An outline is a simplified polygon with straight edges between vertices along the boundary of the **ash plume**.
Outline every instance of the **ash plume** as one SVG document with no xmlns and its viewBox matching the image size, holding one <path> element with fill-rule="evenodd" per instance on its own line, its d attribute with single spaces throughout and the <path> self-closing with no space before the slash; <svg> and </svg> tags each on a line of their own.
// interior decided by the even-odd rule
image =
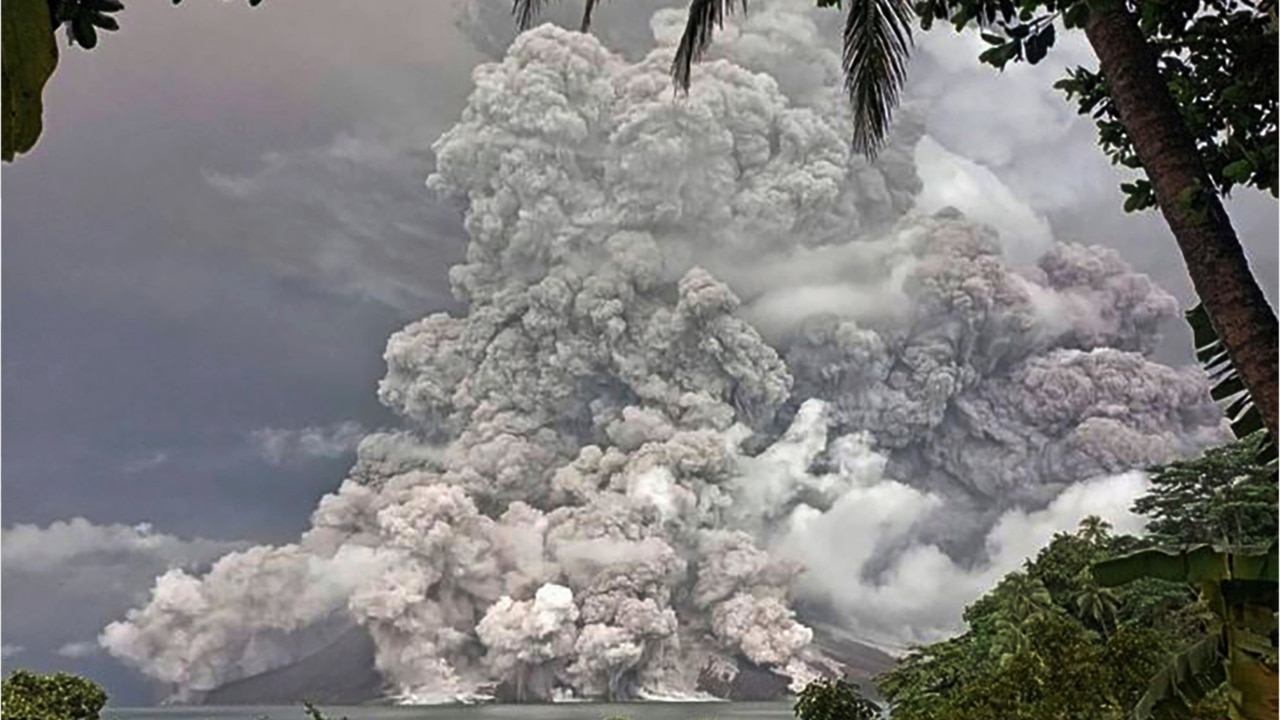
<svg viewBox="0 0 1280 720">
<path fill-rule="evenodd" d="M 752 665 L 801 683 L 827 666 L 798 607 L 819 607 L 846 628 L 885 645 L 936 638 L 956 628 L 960 608 L 1051 534 L 1094 512 L 1132 528 L 1125 508 L 1145 481 L 1135 469 L 1197 451 L 1224 438 L 1224 425 L 1198 370 L 1165 368 L 1149 359 L 1160 322 L 1177 314 L 1173 299 L 1102 247 L 1054 244 L 1031 264 L 1006 257 L 1005 246 L 1026 247 L 950 210 L 926 216 L 911 209 L 922 186 L 912 160 L 923 129 L 908 113 L 874 164 L 849 151 L 847 112 L 816 25 L 799 3 L 772 0 L 730 36 L 713 61 L 700 65 L 687 98 L 671 93 L 668 13 L 654 16 L 658 49 L 622 57 L 593 37 L 547 25 L 522 34 L 500 60 L 475 69 L 476 88 L 458 124 L 439 138 L 430 189 L 465 206 L 468 255 L 449 275 L 465 314 L 424 317 L 390 337 L 379 398 L 403 418 L 405 428 L 365 438 L 349 479 L 321 501 L 299 544 L 231 554 L 205 576 L 165 575 L 147 605 L 105 629 L 100 642 L 116 655 L 188 694 L 290 662 L 353 622 L 367 629 L 391 692 L 415 701 L 482 694 L 504 685 L 521 699 L 694 694 L 701 674 Z"/>
</svg>

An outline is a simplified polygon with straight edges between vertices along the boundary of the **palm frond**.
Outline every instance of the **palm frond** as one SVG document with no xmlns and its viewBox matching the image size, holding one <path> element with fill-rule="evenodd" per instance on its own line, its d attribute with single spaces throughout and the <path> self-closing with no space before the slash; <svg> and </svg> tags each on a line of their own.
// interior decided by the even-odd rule
<svg viewBox="0 0 1280 720">
<path fill-rule="evenodd" d="M 597 0 L 585 0 L 584 12 L 580 27 L 580 32 L 585 33 L 589 32 L 591 23 L 592 14 L 596 4 Z"/>
<path fill-rule="evenodd" d="M 1211 397 L 1224 405 L 1224 411 L 1234 435 L 1241 440 L 1259 431 L 1266 432 L 1263 418 L 1244 385 L 1243 379 L 1232 364 L 1204 306 L 1201 302 L 1184 315 L 1192 331 L 1196 355 L 1212 384 Z M 1276 440 L 1267 433 L 1267 439 L 1260 452 L 1258 460 L 1263 464 L 1276 463 L 1278 454 Z"/>
<path fill-rule="evenodd" d="M 850 98 L 854 114 L 853 148 L 872 158 L 884 144 L 893 112 L 899 104 L 901 89 L 905 81 L 908 61 L 912 44 L 911 25 L 913 14 L 909 0 L 850 0 L 844 35 L 843 67 L 845 72 L 845 88 Z"/>
<path fill-rule="evenodd" d="M 715 28 L 723 28 L 724 18 L 733 12 L 735 3 L 740 1 L 743 13 L 747 12 L 747 0 L 692 0 L 685 30 L 678 47 L 671 69 L 673 77 L 680 89 L 687 91 L 690 85 L 692 65 L 702 57 L 710 45 Z"/>
<path fill-rule="evenodd" d="M 541 12 L 544 4 L 544 0 L 513 0 L 512 14 L 516 19 L 517 32 L 522 32 L 530 28 L 534 21 Z"/>
</svg>

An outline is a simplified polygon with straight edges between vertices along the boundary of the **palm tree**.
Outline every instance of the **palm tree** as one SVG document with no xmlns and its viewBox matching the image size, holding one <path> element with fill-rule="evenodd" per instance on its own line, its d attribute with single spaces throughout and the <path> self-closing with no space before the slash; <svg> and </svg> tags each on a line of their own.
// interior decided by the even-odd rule
<svg viewBox="0 0 1280 720">
<path fill-rule="evenodd" d="M 1082 519 L 1076 534 L 1084 541 L 1096 546 L 1101 545 L 1108 539 L 1110 530 L 1112 525 L 1098 516 L 1094 515 L 1090 515 Z"/>
<path fill-rule="evenodd" d="M 1276 438 L 1280 401 L 1277 394 L 1280 337 L 1276 317 L 1252 275 L 1238 239 L 1205 168 L 1193 136 L 1158 69 L 1157 55 L 1124 0 L 1079 0 L 1074 7 L 1057 6 L 1058 12 L 1083 11 L 1083 29 L 1097 56 L 1117 112 L 1132 141 L 1133 148 L 1152 185 L 1157 203 L 1174 235 L 1195 288 L 1232 363 L 1259 409 L 1272 437 Z M 908 0 L 848 0 L 843 53 L 845 84 L 854 112 L 853 147 L 870 157 L 883 145 L 898 100 L 912 43 L 909 23 L 913 16 Z M 691 66 L 707 51 L 713 32 L 735 8 L 737 0 L 692 0 L 685 30 L 671 70 L 678 87 L 689 89 Z M 979 0 L 977 11 L 967 0 L 937 0 L 945 14 L 960 28 L 975 18 L 989 23 L 999 16 L 1012 18 L 1014 4 Z M 843 0 L 817 0 L 819 6 L 840 6 Z"/>
<path fill-rule="evenodd" d="M 514 0 L 512 12 L 516 19 L 517 32 L 522 32 L 530 28 L 542 10 L 544 0 Z M 580 32 L 589 32 L 593 12 L 598 0 L 585 0 L 584 13 L 580 25 Z"/>
<path fill-rule="evenodd" d="M 995 624 L 996 629 L 994 650 L 998 653 L 998 661 L 1001 667 L 1006 667 L 1020 658 L 1026 659 L 1031 652 L 1031 644 L 1029 636 L 1024 632 L 1021 624 L 1007 617 L 1000 617 Z"/>
<path fill-rule="evenodd" d="M 882 146 L 887 136 L 893 111 L 898 105 L 912 43 L 911 23 L 914 17 L 909 0 L 850 0 L 844 31 L 843 66 L 845 73 L 845 89 L 851 99 L 854 115 L 853 148 L 871 158 Z M 687 91 L 690 85 L 692 65 L 702 57 L 710 44 L 714 31 L 735 8 L 735 0 L 692 0 L 685 31 L 678 46 L 672 68 L 673 77 L 681 89 Z M 820 7 L 839 6 L 842 0 L 817 0 Z M 742 11 L 746 13 L 747 1 L 741 0 Z"/>
<path fill-rule="evenodd" d="M 1119 604 L 1117 598 L 1109 589 L 1101 587 L 1091 580 L 1087 570 L 1083 574 L 1083 587 L 1075 596 L 1074 600 L 1077 610 L 1077 616 L 1082 620 L 1093 623 L 1100 629 L 1104 637 L 1109 636 L 1109 628 L 1114 627 L 1116 612 Z"/>
<path fill-rule="evenodd" d="M 1004 596 L 1010 619 L 1019 625 L 1032 619 L 1045 615 L 1052 609 L 1053 603 L 1052 597 L 1044 583 L 1021 572 L 1015 572 L 1009 574 L 1000 584 L 996 592 Z"/>
</svg>

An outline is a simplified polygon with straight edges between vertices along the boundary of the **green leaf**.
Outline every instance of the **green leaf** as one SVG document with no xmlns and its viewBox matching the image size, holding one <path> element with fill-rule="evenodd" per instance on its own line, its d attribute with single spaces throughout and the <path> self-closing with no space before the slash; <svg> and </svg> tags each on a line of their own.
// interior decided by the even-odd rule
<svg viewBox="0 0 1280 720">
<path fill-rule="evenodd" d="M 1216 401 L 1222 401 L 1236 396 L 1237 394 L 1245 392 L 1245 388 L 1242 378 L 1237 374 L 1229 372 L 1227 377 L 1217 384 L 1211 390 L 1211 397 Z"/>
<path fill-rule="evenodd" d="M 1002 70 L 1007 64 L 1011 60 L 1017 56 L 1019 47 L 1019 42 L 1013 41 L 1000 46 L 987 49 L 979 55 L 979 61 Z"/>
<path fill-rule="evenodd" d="M 1263 580 L 1243 580 L 1229 579 L 1222 582 L 1221 586 L 1223 598 L 1229 603 L 1252 604 L 1268 607 L 1275 612 L 1280 601 L 1280 596 L 1277 595 L 1277 586 L 1275 582 Z"/>
<path fill-rule="evenodd" d="M 1213 399 L 1228 403 L 1226 414 L 1232 425 L 1233 434 L 1242 439 L 1261 429 L 1265 426 L 1260 412 L 1249 395 L 1241 377 L 1231 364 L 1225 347 L 1220 341 L 1207 311 L 1201 302 L 1185 314 L 1186 320 L 1192 331 L 1197 358 L 1214 382 L 1211 392 Z M 1268 442 L 1263 445 L 1259 458 L 1262 463 L 1277 462 L 1277 445 L 1268 433 Z"/>
<path fill-rule="evenodd" d="M 1277 542 L 1273 541 L 1266 549 L 1241 549 L 1231 553 L 1230 559 L 1233 566 L 1231 579 L 1239 581 L 1267 581 L 1273 583 L 1280 581 L 1277 558 Z"/>
<path fill-rule="evenodd" d="M 1253 163 L 1247 159 L 1240 159 L 1226 165 L 1223 169 L 1222 173 L 1225 177 L 1238 183 L 1246 183 L 1254 171 Z"/>
<path fill-rule="evenodd" d="M 1025 44 L 1026 50 L 1026 61 L 1030 64 L 1036 64 L 1045 58 L 1049 49 L 1053 46 L 1055 39 L 1054 27 L 1052 23 L 1047 23 L 1042 30 L 1028 38 Z"/>
<path fill-rule="evenodd" d="M 3 97 L 3 137 L 1 157 L 6 161 L 12 161 L 16 154 L 27 152 L 34 147 L 42 131 L 42 98 L 43 88 L 56 67 L 58 56 L 55 38 L 47 4 L 44 0 L 9 0 L 0 5 L 3 25 L 2 71 Z"/>
<path fill-rule="evenodd" d="M 1077 2 L 1066 9 L 1063 15 L 1064 25 L 1069 29 L 1082 28 L 1087 21 L 1089 12 L 1087 3 L 1083 2 Z"/>
<path fill-rule="evenodd" d="M 1144 550 L 1100 562 L 1092 566 L 1091 571 L 1096 582 L 1103 587 L 1112 587 L 1147 578 L 1196 584 L 1203 582 L 1216 582 L 1228 576 L 1227 556 L 1208 545 L 1200 545 L 1184 551 L 1159 548 Z"/>
<path fill-rule="evenodd" d="M 1203 698 L 1222 684 L 1227 678 L 1225 663 L 1225 650 L 1221 634 L 1213 634 L 1205 637 L 1174 657 L 1170 663 L 1153 678 L 1146 692 L 1135 707 L 1133 714 L 1134 720 L 1147 720 L 1160 711 L 1162 715 L 1188 711 L 1190 705 Z"/>
<path fill-rule="evenodd" d="M 913 40 L 911 30 L 914 14 L 909 0 L 858 0 L 851 3 L 846 16 L 842 63 L 845 74 L 845 89 L 852 107 L 854 124 L 852 142 L 853 150 L 872 158 L 885 141 L 893 112 L 899 104 L 900 92 L 906 79 L 907 65 Z"/>
<path fill-rule="evenodd" d="M 1111 587 L 1146 578 L 1195 584 L 1216 583 L 1225 579 L 1278 581 L 1276 544 L 1272 543 L 1269 547 L 1235 548 L 1227 549 L 1205 544 L 1191 546 L 1185 549 L 1151 548 L 1093 564 L 1091 571 L 1096 582 L 1103 587 Z"/>
</svg>

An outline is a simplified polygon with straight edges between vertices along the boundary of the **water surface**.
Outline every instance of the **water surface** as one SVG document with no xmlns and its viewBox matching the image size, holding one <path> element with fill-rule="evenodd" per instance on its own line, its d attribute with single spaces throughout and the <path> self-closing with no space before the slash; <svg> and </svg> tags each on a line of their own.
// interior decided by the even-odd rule
<svg viewBox="0 0 1280 720">
<path fill-rule="evenodd" d="M 320 707 L 329 720 L 341 720 L 345 714 L 350 720 L 600 720 L 617 717 L 633 720 L 780 720 L 793 717 L 790 702 L 745 703 L 699 702 L 695 703 L 641 703 L 619 704 L 575 703 L 543 705 L 404 706 Z M 107 708 L 103 713 L 104 720 L 255 720 L 265 715 L 271 720 L 308 720 L 300 706 L 239 706 L 222 707 Z"/>
</svg>

